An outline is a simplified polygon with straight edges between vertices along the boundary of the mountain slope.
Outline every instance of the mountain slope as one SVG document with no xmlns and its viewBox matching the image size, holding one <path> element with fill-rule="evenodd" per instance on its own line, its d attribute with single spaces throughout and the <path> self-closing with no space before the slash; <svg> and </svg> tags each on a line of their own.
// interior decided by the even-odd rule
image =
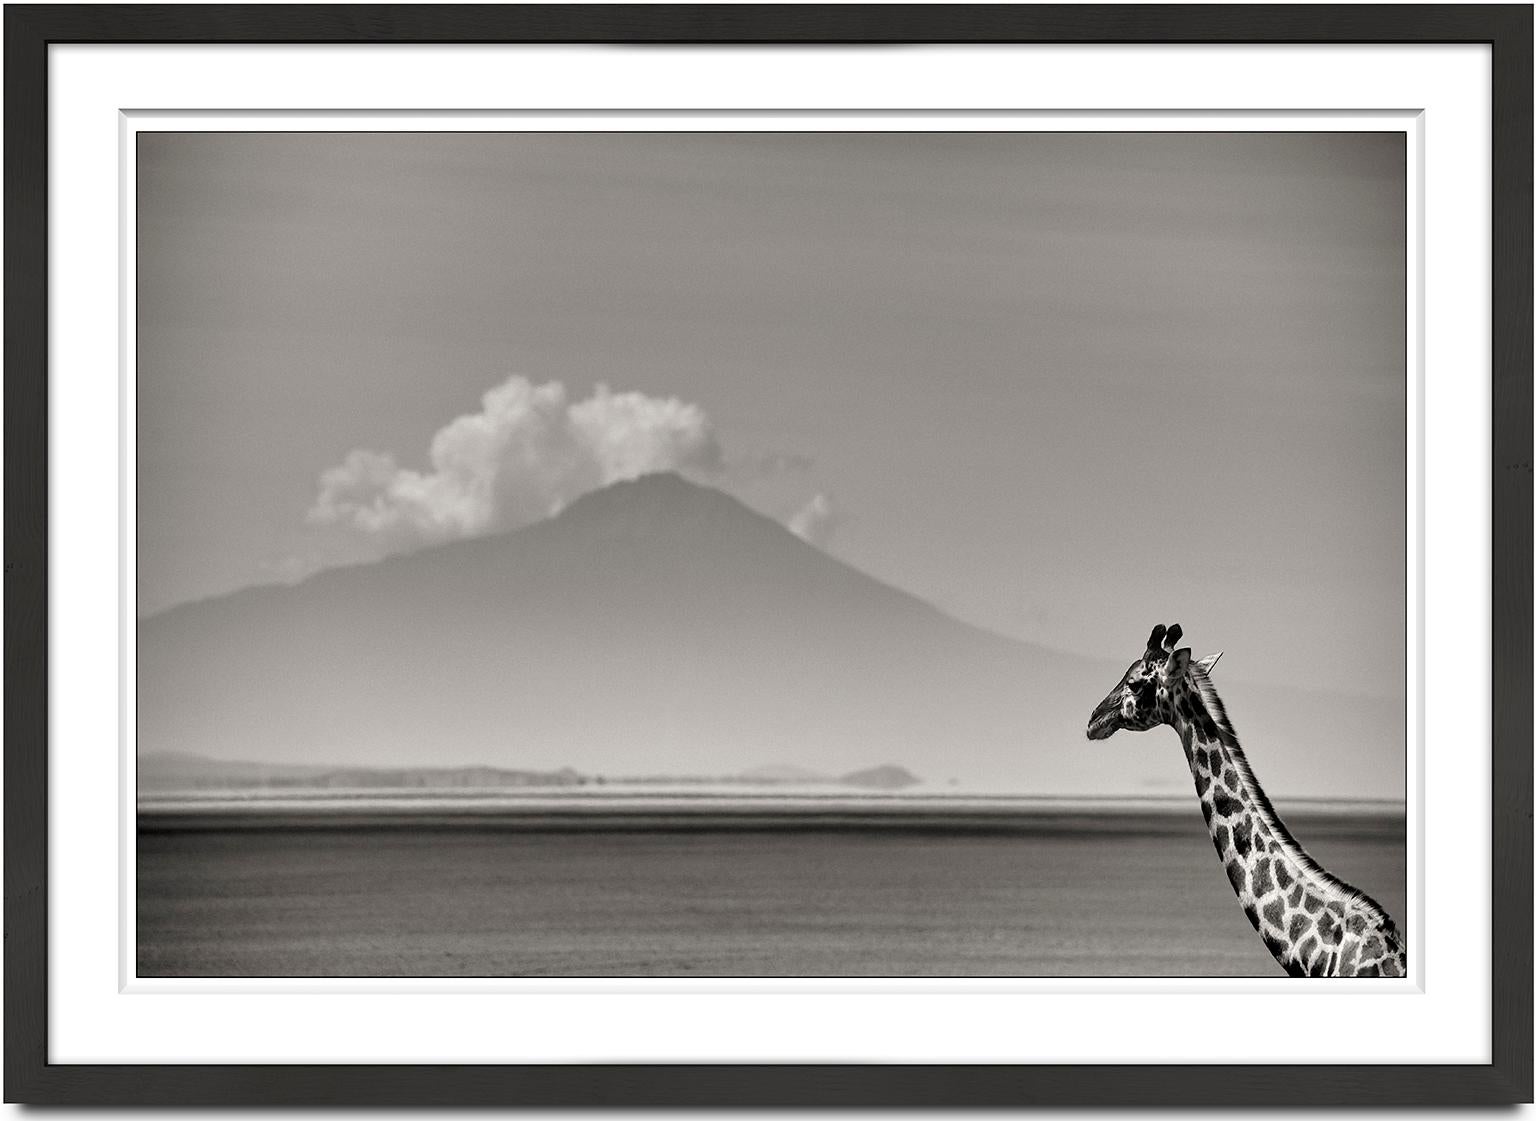
<svg viewBox="0 0 1536 1121">
<path fill-rule="evenodd" d="M 1091 748 L 1083 741 L 1083 719 L 1124 667 L 1055 653 L 973 628 L 830 557 L 728 496 L 671 475 L 654 475 L 589 494 L 552 519 L 500 537 L 457 543 L 369 565 L 323 572 L 295 586 L 255 588 L 166 611 L 139 624 L 138 725 L 140 752 L 184 752 L 269 763 L 425 767 L 474 765 L 611 774 L 736 772 L 768 760 L 841 774 L 897 760 L 933 781 L 983 789 L 1125 793 L 1178 782 L 1184 764 L 1176 745 L 1144 738 Z M 1367 702 L 1329 697 L 1338 720 L 1368 736 L 1383 718 Z M 1324 789 L 1347 791 L 1368 777 L 1344 765 Z M 1253 761 L 1268 782 L 1276 772 L 1257 749 Z M 1229 696 L 1241 732 L 1244 709 Z"/>
</svg>

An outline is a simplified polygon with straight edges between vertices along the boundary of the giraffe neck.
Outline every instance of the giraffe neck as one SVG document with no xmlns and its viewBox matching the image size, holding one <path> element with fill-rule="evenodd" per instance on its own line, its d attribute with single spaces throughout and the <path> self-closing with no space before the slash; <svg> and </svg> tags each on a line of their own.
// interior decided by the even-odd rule
<svg viewBox="0 0 1536 1121">
<path fill-rule="evenodd" d="M 1383 910 L 1369 898 L 1326 872 L 1304 852 L 1278 817 L 1253 774 L 1219 703 L 1207 686 L 1209 705 L 1202 704 L 1198 691 L 1177 707 L 1173 723 L 1181 738 L 1203 814 L 1215 848 L 1244 912 L 1276 961 L 1292 975 L 1342 975 L 1375 968 L 1389 976 L 1401 975 L 1405 962 L 1396 929 Z"/>
</svg>

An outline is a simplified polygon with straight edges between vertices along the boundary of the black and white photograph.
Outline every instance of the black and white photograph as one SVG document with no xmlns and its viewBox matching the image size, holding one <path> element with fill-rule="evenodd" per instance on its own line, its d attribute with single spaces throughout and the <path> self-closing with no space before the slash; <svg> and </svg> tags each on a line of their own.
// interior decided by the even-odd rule
<svg viewBox="0 0 1536 1121">
<path fill-rule="evenodd" d="M 130 964 L 138 978 L 1352 978 L 1408 975 L 1409 545 L 1408 162 L 1403 131 L 1012 131 L 138 132 L 134 140 L 129 590 L 135 601 L 129 727 L 136 812 Z"/>
</svg>

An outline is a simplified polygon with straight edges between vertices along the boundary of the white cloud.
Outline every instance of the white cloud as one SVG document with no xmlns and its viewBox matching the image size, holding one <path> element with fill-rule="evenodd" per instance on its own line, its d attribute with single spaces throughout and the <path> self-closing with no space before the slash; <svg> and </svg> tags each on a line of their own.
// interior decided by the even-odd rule
<svg viewBox="0 0 1536 1121">
<path fill-rule="evenodd" d="M 717 474 L 723 461 L 710 420 L 698 405 L 633 392 L 615 393 L 600 384 L 587 399 L 571 403 L 561 382 L 538 385 L 516 375 L 483 395 L 481 411 L 452 420 L 432 437 L 427 471 L 402 468 L 392 455 L 359 449 L 320 476 L 318 497 L 307 516 L 312 523 L 348 526 L 397 550 L 509 530 L 552 515 L 584 493 L 612 483 L 665 469 Z"/>
<path fill-rule="evenodd" d="M 787 527 L 798 536 L 817 547 L 825 547 L 838 527 L 846 522 L 846 516 L 838 508 L 830 495 L 824 492 L 817 494 L 788 519 Z"/>
</svg>

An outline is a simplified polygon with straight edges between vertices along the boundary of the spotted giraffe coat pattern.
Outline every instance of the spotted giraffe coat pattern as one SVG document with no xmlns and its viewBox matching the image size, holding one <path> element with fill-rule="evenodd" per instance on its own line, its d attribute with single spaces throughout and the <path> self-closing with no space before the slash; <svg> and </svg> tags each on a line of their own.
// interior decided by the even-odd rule
<svg viewBox="0 0 1536 1121">
<path fill-rule="evenodd" d="M 1373 899 L 1325 871 L 1305 853 L 1280 820 L 1253 774 L 1208 674 L 1215 657 L 1191 664 L 1188 649 L 1174 649 L 1182 629 L 1156 627 L 1147 650 L 1095 712 L 1089 724 L 1089 738 L 1103 739 L 1119 728 L 1142 730 L 1168 723 L 1179 734 L 1203 815 L 1219 860 L 1245 914 L 1275 960 L 1291 975 L 1322 977 L 1397 977 L 1406 975 L 1406 946 L 1390 916 Z"/>
</svg>

